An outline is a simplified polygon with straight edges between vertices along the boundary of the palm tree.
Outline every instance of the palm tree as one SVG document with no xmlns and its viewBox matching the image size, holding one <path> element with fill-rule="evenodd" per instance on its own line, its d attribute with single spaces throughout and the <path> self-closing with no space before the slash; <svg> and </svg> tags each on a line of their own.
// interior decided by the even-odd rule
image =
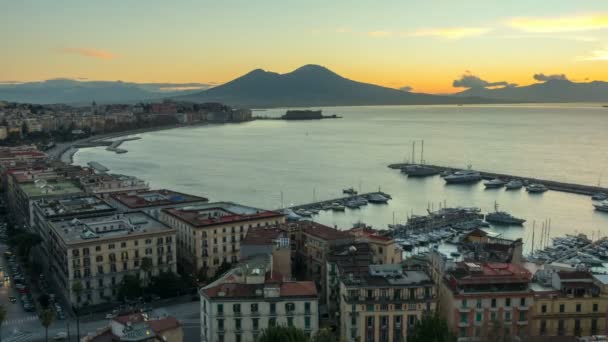
<svg viewBox="0 0 608 342">
<path fill-rule="evenodd" d="M 151 272 L 153 265 L 152 259 L 148 257 L 143 257 L 141 263 L 141 269 L 144 273 L 144 281 L 143 286 L 145 287 L 147 286 L 148 276 L 149 272 Z"/>
<path fill-rule="evenodd" d="M 40 315 L 40 320 L 42 324 L 45 329 L 45 341 L 49 342 L 48 341 L 48 329 L 54 319 L 54 315 L 52 311 L 48 309 L 45 309 Z"/>
<path fill-rule="evenodd" d="M 72 283 L 72 291 L 75 295 L 77 299 L 76 302 L 76 307 L 74 307 L 74 312 L 76 317 L 77 331 L 77 339 L 78 341 L 80 339 L 79 322 L 80 297 L 83 291 L 84 291 L 84 287 L 80 281 L 79 281 Z"/>
<path fill-rule="evenodd" d="M 7 312 L 4 306 L 2 305 L 0 305 L 0 342 L 1 342 L 1 328 L 2 324 L 6 318 Z"/>
</svg>

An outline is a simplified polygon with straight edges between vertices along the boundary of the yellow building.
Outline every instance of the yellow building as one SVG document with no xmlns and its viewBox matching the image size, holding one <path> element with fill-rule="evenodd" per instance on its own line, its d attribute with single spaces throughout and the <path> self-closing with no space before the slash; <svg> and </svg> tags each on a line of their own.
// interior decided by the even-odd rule
<svg viewBox="0 0 608 342">
<path fill-rule="evenodd" d="M 354 342 L 375 341 L 398 342 L 406 341 L 408 332 L 423 315 L 434 312 L 436 304 L 435 286 L 428 274 L 422 271 L 403 270 L 401 265 L 369 265 L 367 274 L 347 275 L 340 278 L 340 329 L 342 341 Z"/>
<path fill-rule="evenodd" d="M 373 263 L 378 264 L 395 264 L 403 262 L 402 255 L 402 249 L 398 247 L 394 240 L 392 238 L 378 234 L 376 231 L 368 227 L 357 227 L 350 230 L 349 232 L 355 236 L 357 242 L 368 242 L 372 248 L 373 254 Z"/>
<path fill-rule="evenodd" d="M 213 276 L 222 263 L 235 263 L 239 260 L 240 243 L 244 238 L 249 228 L 271 226 L 284 223 L 285 219 L 284 215 L 280 212 L 259 209 L 228 202 L 217 202 L 177 208 L 163 209 L 160 214 L 161 221 L 177 229 L 178 252 L 177 256 L 184 268 L 193 272 L 206 272 L 206 276 Z"/>
<path fill-rule="evenodd" d="M 532 336 L 545 336 L 549 338 L 557 336 L 579 336 L 602 335 L 606 334 L 606 315 L 608 307 L 608 293 L 606 289 L 608 277 L 604 276 L 594 276 L 587 272 L 575 271 L 568 272 L 564 271 L 558 271 L 547 274 L 539 273 L 538 282 L 531 285 L 534 295 L 534 301 L 530 332 Z"/>
</svg>

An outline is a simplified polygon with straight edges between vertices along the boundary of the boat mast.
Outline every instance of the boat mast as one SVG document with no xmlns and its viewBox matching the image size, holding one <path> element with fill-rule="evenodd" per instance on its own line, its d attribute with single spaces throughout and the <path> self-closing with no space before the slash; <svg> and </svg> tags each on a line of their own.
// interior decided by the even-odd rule
<svg viewBox="0 0 608 342">
<path fill-rule="evenodd" d="M 411 159 L 413 164 L 415 164 L 415 141 L 413 141 L 412 144 L 412 159 Z"/>
<path fill-rule="evenodd" d="M 529 254 L 533 255 L 534 253 L 534 248 L 535 232 L 535 222 L 533 222 L 532 233 L 532 242 L 531 253 Z"/>
<path fill-rule="evenodd" d="M 423 156 L 424 154 L 424 140 L 421 140 L 421 151 L 420 164 L 424 164 L 424 160 Z"/>
</svg>

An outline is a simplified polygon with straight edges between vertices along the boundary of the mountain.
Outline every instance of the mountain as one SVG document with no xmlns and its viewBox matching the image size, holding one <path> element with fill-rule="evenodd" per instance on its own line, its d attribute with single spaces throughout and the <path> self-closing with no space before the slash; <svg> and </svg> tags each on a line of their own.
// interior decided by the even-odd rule
<svg viewBox="0 0 608 342">
<path fill-rule="evenodd" d="M 210 86 L 196 83 L 179 84 L 165 83 L 132 83 L 117 81 L 81 81 L 69 79 L 53 79 L 39 82 L 15 83 L 0 83 L 0 99 L 5 101 L 46 104 L 57 103 L 80 104 L 95 101 L 99 103 L 126 103 L 166 98 L 172 96 L 188 94 Z"/>
<path fill-rule="evenodd" d="M 604 102 L 608 101 L 608 82 L 595 81 L 586 83 L 580 83 L 563 80 L 554 79 L 541 83 L 518 87 L 508 87 L 491 89 L 483 88 L 474 88 L 468 89 L 455 95 L 465 97 L 476 96 L 493 99 L 522 102 Z"/>
<path fill-rule="evenodd" d="M 175 100 L 198 102 L 220 102 L 233 106 L 240 106 L 257 108 L 270 107 L 344 106 L 369 105 L 437 104 L 476 103 L 501 102 L 496 100 L 488 100 L 475 97 L 457 97 L 433 95 L 407 92 L 395 89 L 354 81 L 343 77 L 321 66 L 315 65 L 306 65 L 289 73 L 281 74 L 257 69 L 227 83 L 198 93 L 182 96 L 174 97 Z"/>
</svg>

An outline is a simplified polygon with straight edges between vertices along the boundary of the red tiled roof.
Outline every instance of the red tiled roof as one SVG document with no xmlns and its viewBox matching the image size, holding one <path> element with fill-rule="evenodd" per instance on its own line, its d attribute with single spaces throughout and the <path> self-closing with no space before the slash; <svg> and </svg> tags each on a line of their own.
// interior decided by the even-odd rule
<svg viewBox="0 0 608 342">
<path fill-rule="evenodd" d="M 247 232 L 245 238 L 241 241 L 241 245 L 268 245 L 273 244 L 275 240 L 281 236 L 285 232 L 277 227 L 251 227 Z"/>
<path fill-rule="evenodd" d="M 489 263 L 478 265 L 480 268 L 480 272 L 474 270 L 467 267 L 464 263 L 460 263 L 461 268 L 463 266 L 468 269 L 468 273 L 465 275 L 457 276 L 457 282 L 462 285 L 501 283 L 515 283 L 528 282 L 531 278 L 531 273 L 526 269 L 520 265 L 507 263 Z"/>
<path fill-rule="evenodd" d="M 582 271 L 574 271 L 570 272 L 564 271 L 559 271 L 558 274 L 561 280 L 562 279 L 592 279 L 592 275 L 588 272 Z"/>
<path fill-rule="evenodd" d="M 336 240 L 352 238 L 354 237 L 350 233 L 333 228 L 314 222 L 302 222 L 302 231 L 305 233 L 324 240 Z"/>
<path fill-rule="evenodd" d="M 313 281 L 301 281 L 299 282 L 286 282 L 281 284 L 280 293 L 282 297 L 289 297 L 310 296 L 316 296 L 317 292 L 315 284 Z"/>
</svg>

